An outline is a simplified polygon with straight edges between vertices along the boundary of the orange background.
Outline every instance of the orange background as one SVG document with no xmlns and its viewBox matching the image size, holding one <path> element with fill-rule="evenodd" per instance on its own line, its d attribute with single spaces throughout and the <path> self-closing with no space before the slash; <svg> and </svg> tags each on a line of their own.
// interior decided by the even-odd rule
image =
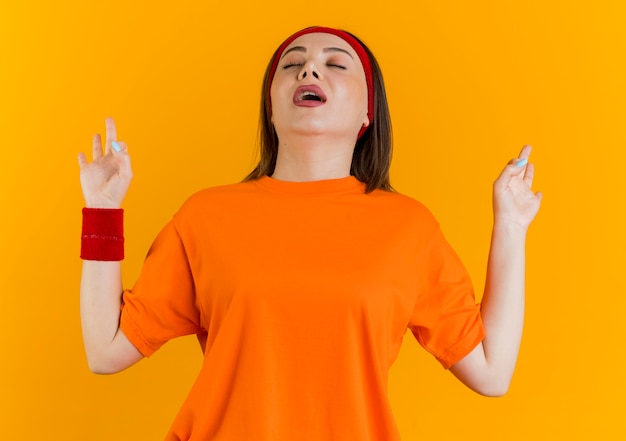
<svg viewBox="0 0 626 441">
<path fill-rule="evenodd" d="M 623 169 L 626 162 L 625 103 L 626 5 L 621 1 L 510 1 L 380 2 L 357 0 L 295 3 L 179 1 L 170 6 L 124 1 L 91 2 L 87 1 L 23 2 L 4 0 L 0 3 L 0 128 L 2 152 L 0 187 L 2 245 L 0 347 L 0 426 L 3 439 L 116 440 L 162 440 L 202 361 L 194 338 L 172 342 L 151 358 L 116 376 L 95 376 L 88 371 L 82 347 L 78 307 L 80 210 L 82 206 L 76 154 L 89 149 L 93 132 L 102 132 L 106 115 L 117 119 L 119 138 L 130 146 L 135 175 L 126 203 L 127 258 L 123 266 L 125 285 L 132 285 L 153 237 L 187 196 L 201 188 L 240 180 L 255 163 L 254 148 L 261 76 L 271 53 L 288 34 L 312 23 L 345 28 L 363 38 L 377 56 L 385 76 L 394 126 L 395 148 L 392 182 L 399 191 L 418 198 L 433 210 L 472 275 L 478 292 L 482 291 L 491 223 L 490 186 L 504 164 L 527 142 L 535 146 L 536 188 L 545 192 L 543 207 L 528 236 L 528 317 L 518 366 L 509 395 L 499 399 L 483 398 L 466 389 L 408 337 L 391 375 L 390 392 L 403 439 L 525 440 L 530 439 L 617 439 L 626 435 L 623 413 L 625 320 L 624 251 L 626 247 Z"/>
</svg>

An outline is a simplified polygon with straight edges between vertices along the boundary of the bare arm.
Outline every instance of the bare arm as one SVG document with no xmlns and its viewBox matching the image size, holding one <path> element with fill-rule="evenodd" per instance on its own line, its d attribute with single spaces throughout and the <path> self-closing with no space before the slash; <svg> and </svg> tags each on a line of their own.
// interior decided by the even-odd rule
<svg viewBox="0 0 626 441">
<path fill-rule="evenodd" d="M 527 162 L 531 148 L 527 145 L 521 152 L 519 157 L 508 164 L 494 184 L 494 224 L 487 270 L 486 284 L 481 309 L 486 335 L 483 341 L 469 354 L 451 368 L 452 373 L 469 387 L 481 394 L 491 396 L 501 396 L 508 390 L 516 363 L 521 340 L 524 315 L 525 246 L 527 229 L 538 211 L 542 195 L 533 193 L 531 189 L 534 171 L 533 165 Z"/>
<path fill-rule="evenodd" d="M 121 273 L 121 262 L 101 261 L 92 261 L 84 260 L 83 264 L 80 291 L 80 307 L 83 338 L 89 366 L 94 373 L 106 374 L 120 371 L 140 360 L 143 356 L 129 341 L 120 328 L 120 312 L 122 288 Z M 128 189 L 132 175 L 127 147 L 121 142 L 117 144 L 119 151 L 113 148 L 116 138 L 116 129 L 113 119 L 106 119 L 106 141 L 104 155 L 99 134 L 94 136 L 92 145 L 93 161 L 89 163 L 82 152 L 78 157 L 83 194 L 87 208 L 119 208 Z"/>
</svg>

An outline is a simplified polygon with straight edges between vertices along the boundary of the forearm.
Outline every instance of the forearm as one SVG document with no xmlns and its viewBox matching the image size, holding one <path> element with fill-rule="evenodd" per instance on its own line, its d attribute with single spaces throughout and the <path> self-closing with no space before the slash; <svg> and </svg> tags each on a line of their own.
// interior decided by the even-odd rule
<svg viewBox="0 0 626 441">
<path fill-rule="evenodd" d="M 106 348 L 113 340 L 119 328 L 122 286 L 121 279 L 121 261 L 98 261 L 84 260 L 83 264 L 80 291 L 80 310 L 84 345 L 90 366 L 99 364 L 99 359 Z"/>
<path fill-rule="evenodd" d="M 487 270 L 485 290 L 481 306 L 481 310 L 486 336 L 483 342 L 483 348 L 487 365 L 492 376 L 496 378 L 497 382 L 505 384 L 507 388 L 514 371 L 520 345 L 524 319 L 525 273 L 525 251 L 526 229 L 511 223 L 504 224 L 496 221 L 493 230 Z"/>
<path fill-rule="evenodd" d="M 122 287 L 121 276 L 121 261 L 100 261 L 84 260 L 83 264 L 80 291 L 80 309 L 84 344 L 90 368 L 95 372 L 103 371 L 106 363 L 107 350 L 114 340 L 119 330 Z"/>
<path fill-rule="evenodd" d="M 452 373 L 470 388 L 481 394 L 488 396 L 501 396 L 508 391 L 515 366 L 520 345 L 524 314 L 525 230 L 496 222 L 493 230 L 488 263 L 486 286 L 481 305 L 481 313 L 485 330 L 485 338 L 474 350 L 451 368 Z"/>
</svg>

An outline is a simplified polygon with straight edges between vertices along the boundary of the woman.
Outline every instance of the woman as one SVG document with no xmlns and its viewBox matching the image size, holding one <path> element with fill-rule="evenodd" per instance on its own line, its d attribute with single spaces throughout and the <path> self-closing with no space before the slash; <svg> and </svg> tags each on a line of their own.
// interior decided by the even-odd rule
<svg viewBox="0 0 626 441">
<path fill-rule="evenodd" d="M 399 440 L 386 392 L 388 370 L 396 357 L 407 326 L 423 346 L 464 383 L 483 395 L 500 396 L 507 390 L 516 361 L 522 329 L 524 298 L 524 247 L 527 229 L 538 210 L 542 196 L 531 191 L 533 171 L 527 146 L 504 169 L 494 185 L 494 223 L 485 294 L 481 306 L 476 305 L 468 275 L 429 211 L 418 202 L 390 190 L 388 175 L 391 135 L 383 83 L 376 61 L 367 48 L 351 34 L 333 29 L 315 27 L 296 32 L 279 47 L 268 65 L 262 93 L 261 162 L 243 183 L 203 190 L 190 198 L 159 234 L 149 252 L 139 278 L 132 290 L 121 291 L 120 261 L 123 257 L 120 207 L 132 176 L 127 146 L 117 140 L 114 123 L 109 118 L 104 156 L 98 134 L 94 138 L 91 164 L 80 154 L 81 180 L 86 204 L 83 226 L 81 309 L 85 345 L 91 370 L 98 373 L 113 373 L 125 369 L 178 335 L 197 334 L 204 352 L 204 364 L 166 439 L 171 440 L 367 440 Z"/>
</svg>

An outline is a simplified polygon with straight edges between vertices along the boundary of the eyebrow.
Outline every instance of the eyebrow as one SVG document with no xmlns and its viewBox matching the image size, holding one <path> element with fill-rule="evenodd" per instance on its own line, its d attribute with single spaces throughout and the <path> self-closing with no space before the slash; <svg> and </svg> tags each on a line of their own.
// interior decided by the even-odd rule
<svg viewBox="0 0 626 441">
<path fill-rule="evenodd" d="M 346 50 L 341 48 L 335 47 L 328 47 L 323 49 L 324 54 L 325 53 L 332 52 L 341 52 L 346 54 L 352 58 L 355 58 Z M 295 46 L 285 51 L 281 57 L 281 59 L 289 53 L 293 51 L 302 52 L 306 53 L 307 49 L 305 47 L 301 46 Z"/>
</svg>

